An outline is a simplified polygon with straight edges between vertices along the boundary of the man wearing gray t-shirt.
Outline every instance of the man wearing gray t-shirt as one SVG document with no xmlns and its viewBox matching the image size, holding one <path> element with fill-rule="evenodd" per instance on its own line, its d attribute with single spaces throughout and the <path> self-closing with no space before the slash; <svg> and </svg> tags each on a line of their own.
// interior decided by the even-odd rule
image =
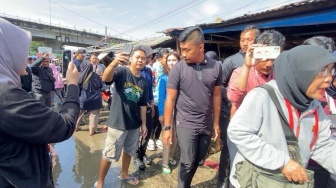
<svg viewBox="0 0 336 188">
<path fill-rule="evenodd" d="M 169 74 L 167 86 L 167 95 L 164 113 L 164 122 L 162 139 L 165 147 L 168 147 L 172 140 L 171 121 L 174 109 L 176 117 L 176 131 L 181 153 L 179 168 L 178 188 L 189 188 L 193 177 L 197 169 L 199 162 L 203 160 L 205 156 L 209 146 L 213 131 L 216 138 L 219 134 L 219 120 L 221 101 L 221 94 L 222 74 L 221 63 L 205 56 L 204 53 L 204 38 L 203 31 L 197 27 L 189 27 L 180 34 L 179 38 L 181 53 L 183 59 L 173 67 Z"/>
</svg>

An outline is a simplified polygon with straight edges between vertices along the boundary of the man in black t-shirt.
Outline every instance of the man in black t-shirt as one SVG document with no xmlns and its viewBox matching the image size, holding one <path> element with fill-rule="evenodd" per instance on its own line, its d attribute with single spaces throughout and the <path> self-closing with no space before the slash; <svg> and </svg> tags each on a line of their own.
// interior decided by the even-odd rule
<svg viewBox="0 0 336 188">
<path fill-rule="evenodd" d="M 173 67 L 169 74 L 167 85 L 167 94 L 164 112 L 164 124 L 162 138 L 165 147 L 169 147 L 172 137 L 171 125 L 173 109 L 176 116 L 176 131 L 181 154 L 179 167 L 178 188 L 185 188 L 190 187 L 192 179 L 197 169 L 199 162 L 203 160 L 207 152 L 210 142 L 213 131 L 216 139 L 219 134 L 219 114 L 220 116 L 222 74 L 221 63 L 210 58 L 204 55 L 204 38 L 203 31 L 197 27 L 189 27 L 179 35 L 179 39 L 181 54 L 183 59 Z"/>
<path fill-rule="evenodd" d="M 148 89 L 146 81 L 140 74 L 140 70 L 145 66 L 146 58 L 146 53 L 140 49 L 135 48 L 130 56 L 130 67 L 122 67 L 117 65 L 128 63 L 128 55 L 122 52 L 116 53 L 114 59 L 104 72 L 102 79 L 109 85 L 113 83 L 115 84 L 113 91 L 114 97 L 112 101 L 110 113 L 106 124 L 109 126 L 104 150 L 102 156 L 97 184 L 96 188 L 102 188 L 103 186 L 105 177 L 110 167 L 112 161 L 118 161 L 122 153 L 122 168 L 119 177 L 122 181 L 135 185 L 139 183 L 138 178 L 128 175 L 128 170 L 132 156 L 135 156 L 139 138 L 139 129 L 143 137 L 146 137 L 147 132 L 146 123 L 147 98 L 148 94 Z"/>
<path fill-rule="evenodd" d="M 49 55 L 48 53 L 44 53 L 43 55 L 31 64 L 32 80 L 32 92 L 33 98 L 34 98 L 39 101 L 43 104 L 49 107 L 51 107 L 52 100 L 51 99 L 54 94 L 55 89 L 54 85 L 55 81 L 52 70 L 49 66 L 50 60 Z"/>
<path fill-rule="evenodd" d="M 31 61 L 32 63 L 32 59 L 30 56 L 27 61 L 26 73 L 25 75 L 21 75 L 20 77 L 22 85 L 22 88 L 26 91 L 30 93 L 31 92 L 32 84 L 32 73 L 30 67 Z"/>
</svg>

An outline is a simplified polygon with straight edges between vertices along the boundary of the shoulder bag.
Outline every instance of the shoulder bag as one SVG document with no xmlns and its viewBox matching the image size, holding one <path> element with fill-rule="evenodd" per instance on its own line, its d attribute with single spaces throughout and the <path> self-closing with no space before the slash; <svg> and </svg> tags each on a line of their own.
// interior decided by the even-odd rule
<svg viewBox="0 0 336 188">
<path fill-rule="evenodd" d="M 302 184 L 291 182 L 290 183 L 287 179 L 282 173 L 280 169 L 274 170 L 270 170 L 259 167 L 253 164 L 247 160 L 245 160 L 236 164 L 236 172 L 235 176 L 239 183 L 242 188 L 314 188 L 314 175 L 313 171 L 307 170 L 306 171 L 309 181 Z M 292 130 L 290 129 L 289 124 L 277 98 L 274 89 L 270 86 L 266 84 L 259 87 L 266 89 L 275 106 L 276 106 L 279 114 L 283 130 L 285 134 L 286 139 L 290 158 L 302 165 L 302 160 L 300 154 L 300 150 L 297 139 Z"/>
</svg>

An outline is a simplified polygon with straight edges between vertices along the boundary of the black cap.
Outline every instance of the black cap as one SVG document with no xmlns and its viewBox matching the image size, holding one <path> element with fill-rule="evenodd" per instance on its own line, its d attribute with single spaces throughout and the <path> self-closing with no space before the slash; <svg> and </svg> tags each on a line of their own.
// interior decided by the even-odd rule
<svg viewBox="0 0 336 188">
<path fill-rule="evenodd" d="M 77 54 L 82 53 L 80 54 L 85 54 L 86 53 L 85 49 L 78 49 L 76 53 Z"/>
</svg>

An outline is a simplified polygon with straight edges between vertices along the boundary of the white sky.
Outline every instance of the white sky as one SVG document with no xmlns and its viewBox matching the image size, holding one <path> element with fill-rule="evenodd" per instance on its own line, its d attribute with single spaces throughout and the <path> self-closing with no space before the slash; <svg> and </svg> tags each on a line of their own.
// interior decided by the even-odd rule
<svg viewBox="0 0 336 188">
<path fill-rule="evenodd" d="M 264 11 L 303 0 L 95 0 L 97 1 L 89 0 L 0 0 L 0 15 L 3 16 L 19 17 L 36 21 L 40 21 L 49 24 L 51 18 L 52 25 L 60 25 L 78 29 L 104 34 L 105 31 L 104 26 L 108 27 L 107 33 L 112 36 L 122 38 L 134 40 L 154 37 L 161 35 L 159 32 L 169 28 L 173 28 L 184 27 L 204 23 L 209 23 L 213 21 L 218 17 L 224 20 L 243 15 Z"/>
</svg>

